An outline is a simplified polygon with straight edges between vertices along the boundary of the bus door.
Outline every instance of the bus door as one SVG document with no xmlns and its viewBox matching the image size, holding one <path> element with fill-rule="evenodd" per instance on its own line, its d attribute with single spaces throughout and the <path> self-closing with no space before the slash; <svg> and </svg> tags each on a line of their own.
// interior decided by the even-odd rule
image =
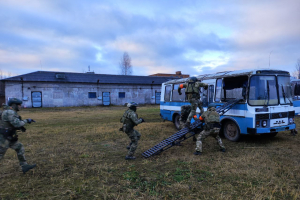
<svg viewBox="0 0 300 200">
<path fill-rule="evenodd" d="M 214 98 L 213 100 L 214 94 L 214 85 L 209 85 L 207 90 L 205 90 L 202 86 L 200 89 L 200 93 L 201 99 L 203 106 L 204 107 L 208 107 L 209 104 L 214 102 Z"/>
<path fill-rule="evenodd" d="M 164 91 L 163 96 L 163 100 L 160 105 L 160 109 L 161 117 L 166 120 L 172 121 L 171 111 L 172 109 L 171 103 L 171 99 L 172 85 L 171 84 L 169 85 L 164 85 L 164 88 L 162 88 Z"/>
</svg>

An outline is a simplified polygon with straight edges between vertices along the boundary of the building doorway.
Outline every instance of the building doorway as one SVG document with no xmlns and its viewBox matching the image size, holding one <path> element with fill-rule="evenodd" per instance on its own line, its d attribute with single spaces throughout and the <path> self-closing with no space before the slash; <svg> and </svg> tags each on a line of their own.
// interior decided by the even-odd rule
<svg viewBox="0 0 300 200">
<path fill-rule="evenodd" d="M 37 107 L 35 108 L 39 107 L 42 107 L 42 92 L 32 92 L 31 95 L 32 103 L 32 107 Z"/>
<path fill-rule="evenodd" d="M 107 106 L 110 105 L 110 92 L 103 92 L 102 95 L 102 100 L 103 98 L 102 102 L 103 100 L 103 105 Z"/>
</svg>

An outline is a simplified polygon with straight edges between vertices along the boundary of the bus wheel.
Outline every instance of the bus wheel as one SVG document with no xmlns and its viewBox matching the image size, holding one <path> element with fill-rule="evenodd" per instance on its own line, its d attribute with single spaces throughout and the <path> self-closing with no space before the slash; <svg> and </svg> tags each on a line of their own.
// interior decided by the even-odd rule
<svg viewBox="0 0 300 200">
<path fill-rule="evenodd" d="M 180 115 L 178 114 L 176 114 L 174 118 L 174 124 L 176 128 L 176 129 L 180 130 L 180 120 L 179 122 Z"/>
<path fill-rule="evenodd" d="M 231 121 L 229 121 L 225 123 L 223 131 L 225 137 L 229 140 L 235 142 L 239 140 L 240 138 L 240 133 L 239 129 L 235 123 Z"/>
</svg>

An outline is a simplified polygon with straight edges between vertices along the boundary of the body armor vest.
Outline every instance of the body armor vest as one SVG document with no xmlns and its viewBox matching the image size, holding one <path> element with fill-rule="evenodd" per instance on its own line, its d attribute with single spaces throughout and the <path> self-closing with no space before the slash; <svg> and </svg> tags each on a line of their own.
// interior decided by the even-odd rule
<svg viewBox="0 0 300 200">
<path fill-rule="evenodd" d="M 206 124 L 213 123 L 220 123 L 220 117 L 219 113 L 217 113 L 215 108 L 210 108 L 210 110 L 209 108 L 207 112 L 206 110 L 205 117 L 205 122 Z"/>
<path fill-rule="evenodd" d="M 133 111 L 129 109 L 126 111 L 125 112 L 120 120 L 121 123 L 123 123 L 123 130 L 126 134 L 127 133 L 132 130 L 135 125 L 133 121 L 131 120 L 130 115 L 130 114 L 135 111 Z"/>
<path fill-rule="evenodd" d="M 187 87 L 185 91 L 185 93 L 192 93 L 193 94 L 194 93 L 199 94 L 199 88 L 195 87 L 195 83 L 193 83 L 189 82 Z"/>
</svg>

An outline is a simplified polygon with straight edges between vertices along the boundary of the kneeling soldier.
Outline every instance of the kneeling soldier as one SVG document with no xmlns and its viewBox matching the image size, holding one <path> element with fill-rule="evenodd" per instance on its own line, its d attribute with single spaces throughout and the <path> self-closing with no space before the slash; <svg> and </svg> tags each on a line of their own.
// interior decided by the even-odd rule
<svg viewBox="0 0 300 200">
<path fill-rule="evenodd" d="M 130 139 L 131 141 L 130 145 L 126 148 L 129 149 L 127 156 L 124 158 L 127 160 L 131 160 L 135 159 L 134 155 L 136 148 L 137 150 L 138 140 L 140 139 L 141 135 L 139 132 L 133 129 L 134 127 L 135 126 L 145 121 L 141 118 L 138 119 L 138 115 L 136 114 L 137 104 L 138 103 L 132 102 L 127 104 L 128 110 L 127 109 L 120 120 L 121 123 L 123 123 L 123 125 L 121 129 L 120 130 L 126 133 Z"/>
<path fill-rule="evenodd" d="M 24 133 L 26 129 L 23 126 L 27 123 L 35 122 L 34 120 L 30 119 L 21 120 L 21 118 L 17 113 L 20 109 L 22 102 L 20 99 L 15 98 L 11 98 L 8 102 L 9 107 L 4 110 L 2 114 L 2 119 L 0 122 L 0 160 L 2 159 L 6 152 L 8 148 L 12 148 L 16 151 L 17 155 L 20 165 L 22 168 L 23 173 L 24 173 L 37 166 L 35 165 L 36 164 L 32 165 L 27 164 L 24 154 L 25 152 L 24 147 L 18 140 L 17 130 L 21 130 Z"/>
<path fill-rule="evenodd" d="M 202 142 L 206 137 L 210 136 L 214 137 L 217 141 L 220 147 L 220 151 L 225 152 L 225 148 L 219 135 L 220 127 L 220 115 L 217 113 L 215 108 L 213 104 L 211 104 L 208 106 L 208 110 L 205 112 L 200 116 L 200 120 L 205 122 L 204 129 L 199 135 L 197 138 L 196 147 L 196 152 L 193 154 L 197 155 L 201 155 L 202 151 Z"/>
</svg>

